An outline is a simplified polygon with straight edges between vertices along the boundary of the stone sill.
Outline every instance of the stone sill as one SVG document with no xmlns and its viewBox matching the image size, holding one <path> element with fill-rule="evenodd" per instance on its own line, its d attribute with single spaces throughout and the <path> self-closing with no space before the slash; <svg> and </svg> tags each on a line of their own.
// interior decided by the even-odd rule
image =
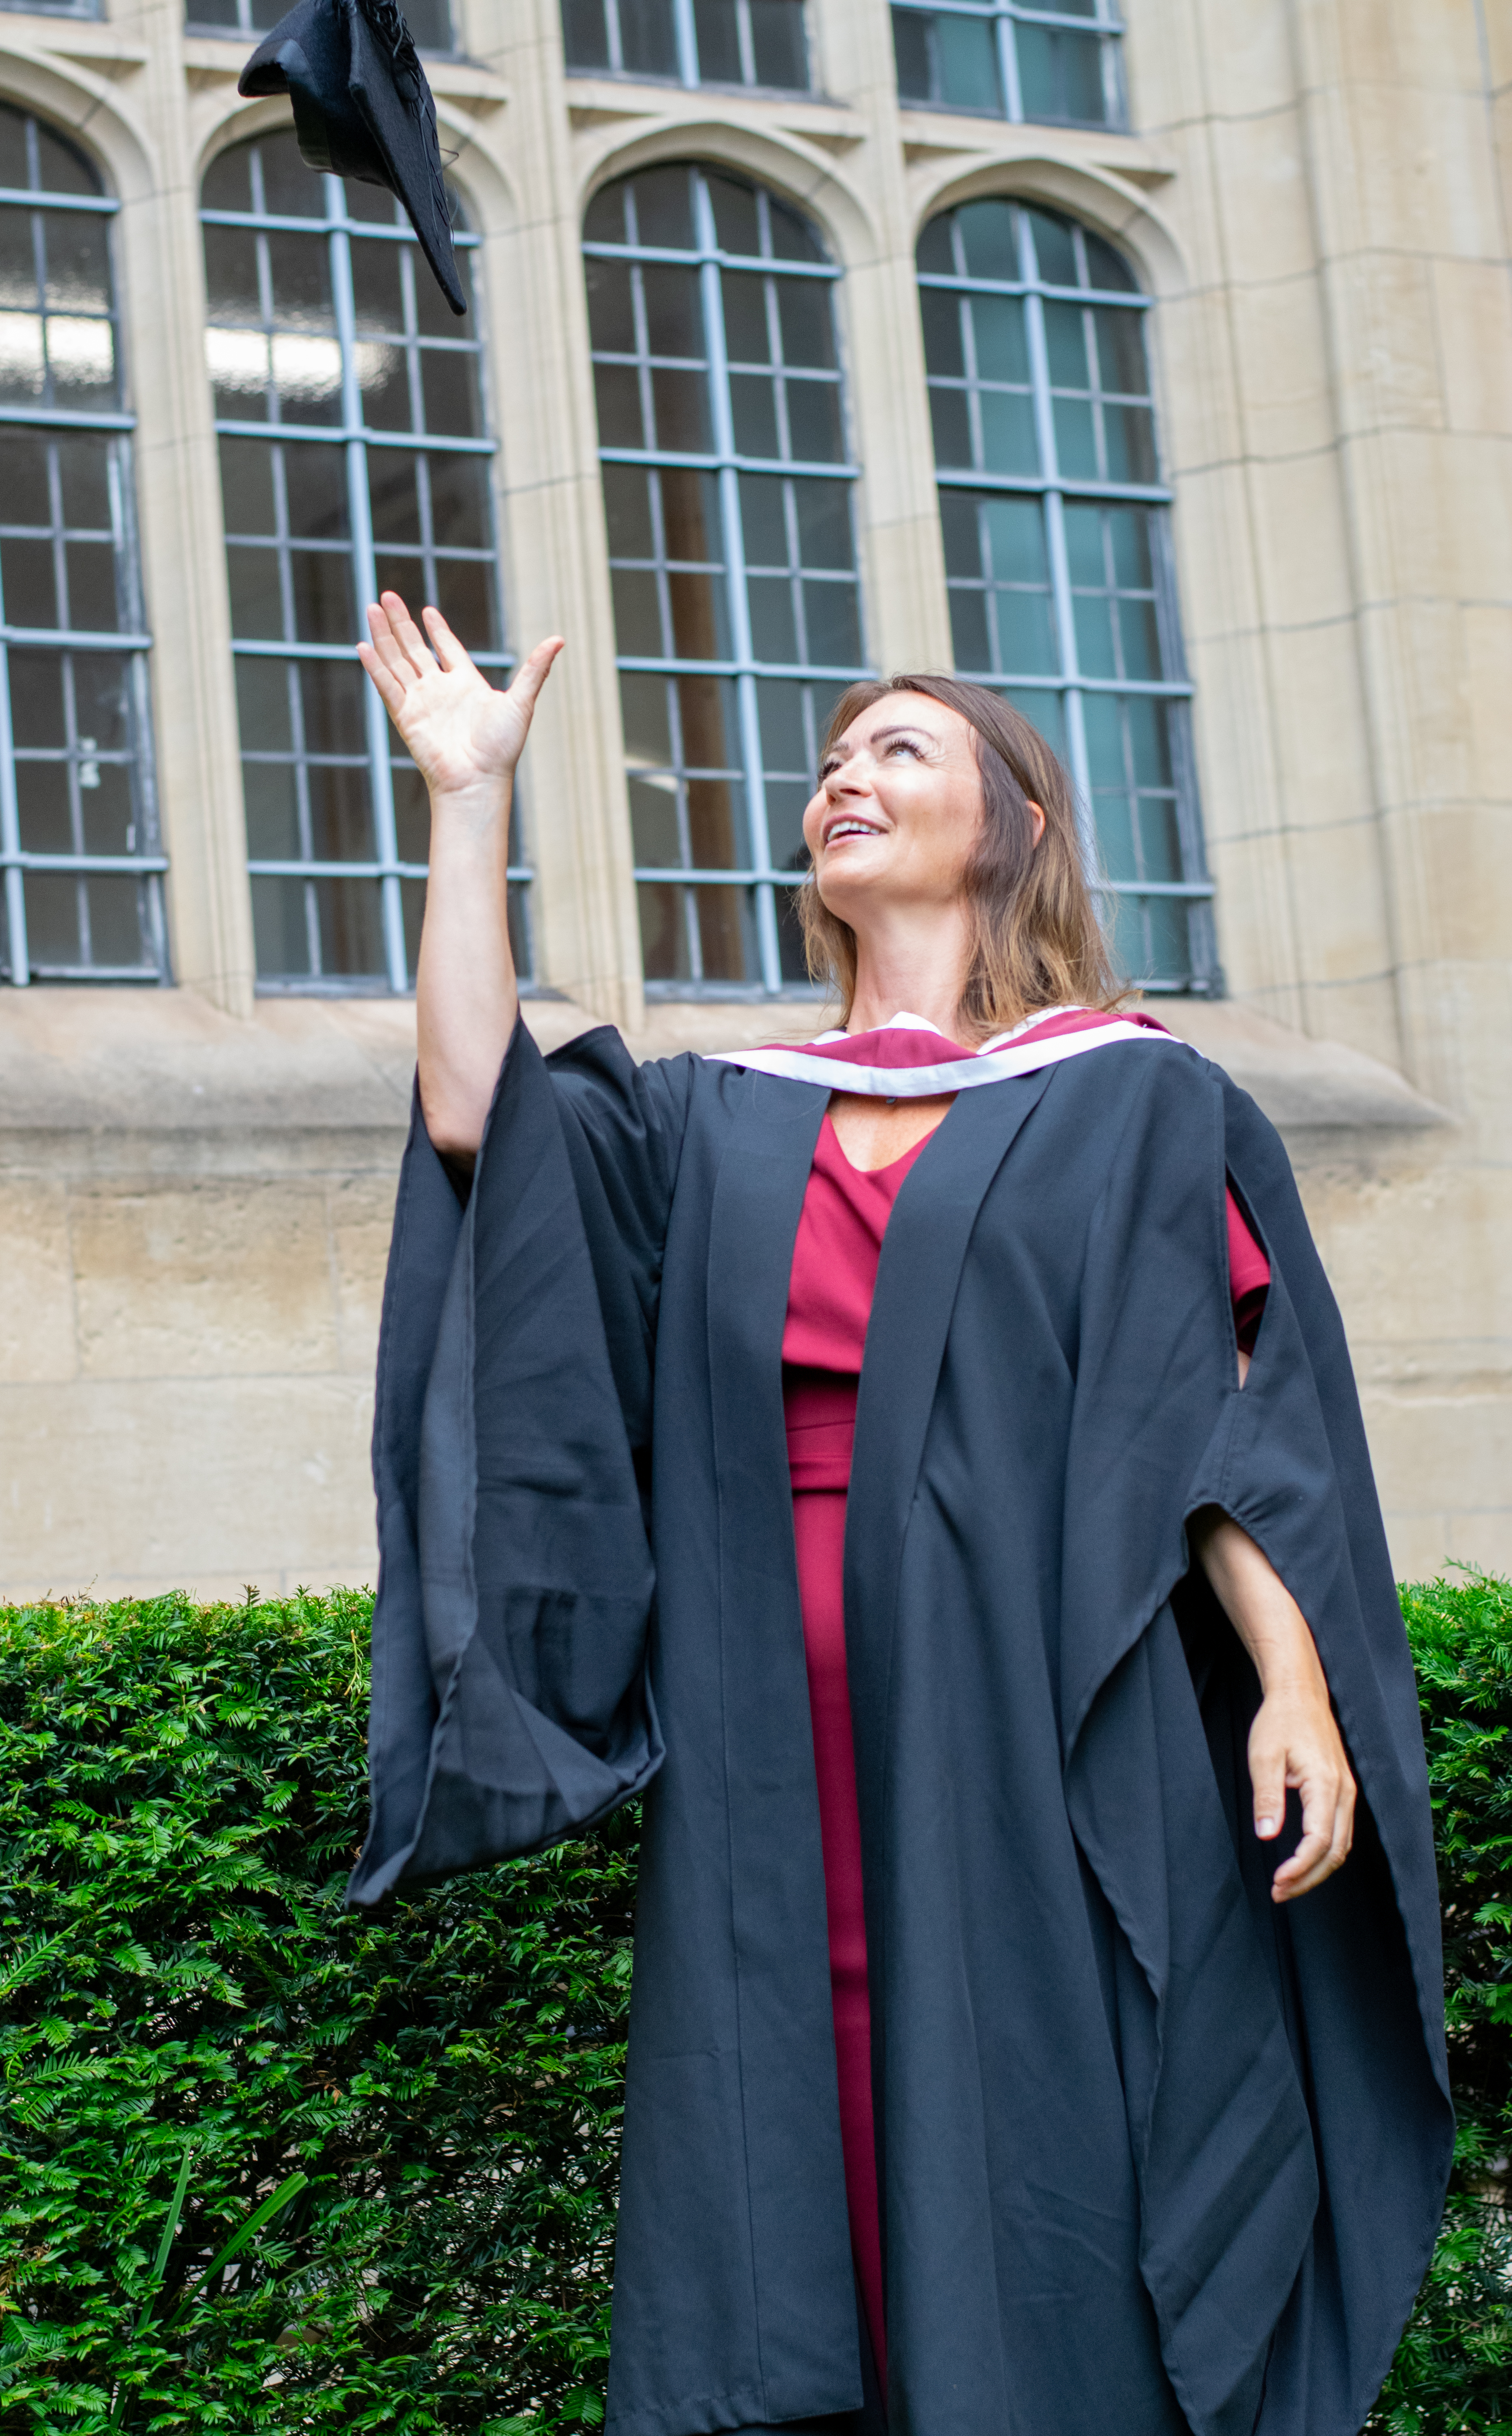
<svg viewBox="0 0 1512 2436">
<path fill-rule="evenodd" d="M 224 1016 L 187 989 L 39 988 L 0 993 L 0 1165 L 13 1173 L 62 1166 L 84 1174 L 365 1171 L 393 1166 L 408 1122 L 414 1055 L 413 1000 L 282 997 L 258 1000 L 250 1022 Z M 1311 1040 L 1239 1005 L 1173 1000 L 1158 1004 L 1159 1018 L 1248 1088 L 1283 1132 L 1414 1130 L 1451 1122 L 1386 1065 L 1335 1042 Z M 658 1001 L 648 1005 L 644 1025 L 627 1043 L 638 1058 L 809 1036 L 820 1011 L 807 1003 Z M 570 999 L 527 1000 L 526 1022 L 547 1052 L 590 1027 L 596 1018 Z"/>
</svg>

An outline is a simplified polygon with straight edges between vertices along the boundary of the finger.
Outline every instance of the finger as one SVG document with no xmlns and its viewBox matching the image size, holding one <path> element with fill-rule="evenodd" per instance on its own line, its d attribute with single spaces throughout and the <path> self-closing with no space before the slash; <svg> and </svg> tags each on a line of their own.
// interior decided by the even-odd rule
<svg viewBox="0 0 1512 2436">
<path fill-rule="evenodd" d="M 414 680 L 414 672 L 407 656 L 401 647 L 386 608 L 381 603 L 369 605 L 366 613 L 372 645 L 383 666 L 403 690 Z"/>
<path fill-rule="evenodd" d="M 1330 1858 L 1333 1847 L 1337 1816 L 1337 1792 L 1335 1781 L 1325 1789 L 1311 1782 L 1304 1789 L 1303 1834 L 1292 1856 L 1276 1871 L 1272 1889 L 1277 1900 L 1291 1899 L 1322 1882 L 1334 1865 Z"/>
<path fill-rule="evenodd" d="M 423 611 L 425 625 L 433 649 L 442 668 L 448 672 L 473 666 L 470 655 L 450 628 L 443 614 L 433 604 L 427 604 Z"/>
<path fill-rule="evenodd" d="M 361 642 L 356 647 L 359 662 L 374 684 L 391 717 L 397 720 L 405 699 L 405 687 L 396 675 L 386 664 L 373 642 Z"/>
<path fill-rule="evenodd" d="M 1263 1840 L 1270 1840 L 1279 1834 L 1285 1816 L 1286 1781 L 1285 1753 L 1281 1749 L 1262 1749 L 1250 1751 L 1250 1766 L 1254 1801 L 1253 1805 L 1256 1835 Z"/>
<path fill-rule="evenodd" d="M 387 591 L 381 595 L 381 603 L 388 615 L 390 624 L 403 652 L 418 674 L 426 675 L 436 672 L 438 664 L 424 636 L 401 597 L 396 592 Z"/>
<path fill-rule="evenodd" d="M 556 658 L 565 647 L 565 639 L 554 635 L 537 645 L 518 670 L 509 690 L 527 718 L 530 716 L 545 682 Z"/>
</svg>

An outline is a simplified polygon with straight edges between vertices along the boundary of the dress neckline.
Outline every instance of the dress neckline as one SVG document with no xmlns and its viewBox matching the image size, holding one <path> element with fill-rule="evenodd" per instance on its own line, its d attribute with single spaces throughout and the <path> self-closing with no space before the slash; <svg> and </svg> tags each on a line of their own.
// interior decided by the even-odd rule
<svg viewBox="0 0 1512 2436">
<path fill-rule="evenodd" d="M 837 1153 L 846 1168 L 854 1174 L 871 1179 L 885 1177 L 905 1162 L 912 1162 L 921 1152 L 945 1120 L 943 1115 L 928 1131 L 892 1161 L 876 1168 L 862 1168 L 850 1159 L 835 1127 L 830 1111 L 826 1108 L 823 1123 L 833 1140 Z"/>
</svg>

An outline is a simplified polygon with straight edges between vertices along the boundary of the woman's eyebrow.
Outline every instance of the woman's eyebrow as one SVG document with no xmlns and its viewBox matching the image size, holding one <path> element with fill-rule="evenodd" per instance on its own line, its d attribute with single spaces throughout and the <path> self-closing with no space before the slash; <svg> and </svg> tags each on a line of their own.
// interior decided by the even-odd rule
<svg viewBox="0 0 1512 2436">
<path fill-rule="evenodd" d="M 909 736 L 922 738 L 930 741 L 930 731 L 912 723 L 904 722 L 891 725 L 876 733 L 871 740 L 874 745 L 898 737 Z"/>
</svg>

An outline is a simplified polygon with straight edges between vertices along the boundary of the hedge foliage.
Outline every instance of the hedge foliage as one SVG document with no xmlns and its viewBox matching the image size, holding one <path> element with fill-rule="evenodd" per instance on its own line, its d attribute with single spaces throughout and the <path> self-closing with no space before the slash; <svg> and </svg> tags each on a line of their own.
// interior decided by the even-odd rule
<svg viewBox="0 0 1512 2436">
<path fill-rule="evenodd" d="M 633 1817 L 603 1836 L 354 1917 L 340 1898 L 363 1824 L 368 1599 L 339 1594 L 199 1610 L 183 1600 L 0 1610 L 0 2428 L 9 2436 L 357 2430 L 552 2436 L 600 2421 L 634 1865 Z M 1512 2436 L 1512 2247 L 1506 2236 L 1512 2120 L 1512 1585 L 1479 1577 L 1406 1593 L 1430 1739 L 1446 1911 L 1451 2037 L 1462 2128 L 1453 2196 L 1439 2250 L 1372 2428 L 1398 2436 Z"/>
</svg>

